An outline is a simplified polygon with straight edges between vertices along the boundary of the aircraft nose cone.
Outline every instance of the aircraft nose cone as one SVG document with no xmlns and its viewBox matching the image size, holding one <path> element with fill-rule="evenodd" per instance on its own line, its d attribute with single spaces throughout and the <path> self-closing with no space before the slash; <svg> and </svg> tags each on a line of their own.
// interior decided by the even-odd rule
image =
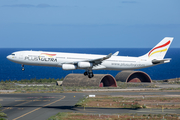
<svg viewBox="0 0 180 120">
<path fill-rule="evenodd" d="M 8 55 L 6 58 L 9 60 L 12 58 L 11 55 Z"/>
</svg>

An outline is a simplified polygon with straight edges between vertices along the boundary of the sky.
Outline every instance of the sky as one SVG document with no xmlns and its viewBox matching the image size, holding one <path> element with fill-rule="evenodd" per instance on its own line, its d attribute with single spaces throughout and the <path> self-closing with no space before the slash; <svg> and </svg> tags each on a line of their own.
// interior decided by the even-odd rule
<svg viewBox="0 0 180 120">
<path fill-rule="evenodd" d="M 180 48 L 180 0 L 0 0 L 0 48 L 152 48 L 165 37 L 174 37 L 174 40 L 171 46 L 173 48 Z"/>
</svg>

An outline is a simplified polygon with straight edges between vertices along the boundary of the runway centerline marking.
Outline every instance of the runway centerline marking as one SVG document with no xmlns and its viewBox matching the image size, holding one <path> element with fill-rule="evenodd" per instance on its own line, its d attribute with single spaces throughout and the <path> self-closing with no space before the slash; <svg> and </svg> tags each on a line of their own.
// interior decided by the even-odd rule
<svg viewBox="0 0 180 120">
<path fill-rule="evenodd" d="M 19 106 L 23 104 L 25 104 L 29 102 L 32 102 L 30 101 L 26 101 L 24 102 L 13 106 L 15 106 L 15 107 Z M 7 110 L 7 108 L 5 108 L 1 111 Z M 16 100 L 15 99 L 15 101 L 16 101 Z M 12 108 L 13 108 L 13 107 L 12 106 Z"/>
<path fill-rule="evenodd" d="M 49 100 L 15 100 L 16 102 L 23 101 L 21 102 L 25 101 L 27 102 L 31 102 L 34 101 L 32 102 L 37 101 L 51 101 Z"/>
<path fill-rule="evenodd" d="M 42 108 L 48 106 L 57 102 L 65 98 L 65 96 L 63 96 L 63 98 L 57 100 L 51 103 L 45 105 L 41 107 L 35 109 L 29 112 L 22 115 L 18 117 L 13 119 L 14 120 L 16 120 L 25 116 L 29 114 Z"/>
</svg>

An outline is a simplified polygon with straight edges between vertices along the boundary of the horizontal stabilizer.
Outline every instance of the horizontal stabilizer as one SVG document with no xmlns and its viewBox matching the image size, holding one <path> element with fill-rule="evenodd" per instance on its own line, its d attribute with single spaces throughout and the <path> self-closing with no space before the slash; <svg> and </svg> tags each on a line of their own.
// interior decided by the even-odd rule
<svg viewBox="0 0 180 120">
<path fill-rule="evenodd" d="M 158 60 L 156 59 L 152 60 L 152 63 L 155 64 L 167 63 L 170 62 L 171 58 L 167 59 Z"/>
</svg>

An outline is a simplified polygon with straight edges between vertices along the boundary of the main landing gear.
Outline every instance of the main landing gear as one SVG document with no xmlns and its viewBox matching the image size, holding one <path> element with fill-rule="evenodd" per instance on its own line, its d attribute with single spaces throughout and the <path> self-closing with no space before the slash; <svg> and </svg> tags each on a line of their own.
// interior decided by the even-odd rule
<svg viewBox="0 0 180 120">
<path fill-rule="evenodd" d="M 23 63 L 22 66 L 22 71 L 26 70 L 25 69 Z"/>
<path fill-rule="evenodd" d="M 87 76 L 87 74 L 89 78 L 92 78 L 94 75 L 92 71 L 93 70 L 89 70 L 83 73 L 85 74 L 83 75 Z"/>
</svg>

